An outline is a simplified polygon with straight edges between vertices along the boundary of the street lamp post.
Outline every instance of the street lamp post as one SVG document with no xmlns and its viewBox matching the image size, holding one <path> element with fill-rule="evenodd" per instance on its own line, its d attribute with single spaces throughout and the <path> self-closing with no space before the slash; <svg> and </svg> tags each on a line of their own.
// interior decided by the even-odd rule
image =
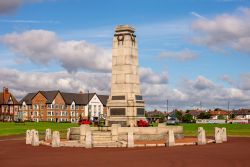
<svg viewBox="0 0 250 167">
<path fill-rule="evenodd" d="M 88 120 L 90 120 L 90 116 L 89 105 L 89 89 L 88 92 L 88 105 L 87 103 L 88 107 Z"/>
</svg>

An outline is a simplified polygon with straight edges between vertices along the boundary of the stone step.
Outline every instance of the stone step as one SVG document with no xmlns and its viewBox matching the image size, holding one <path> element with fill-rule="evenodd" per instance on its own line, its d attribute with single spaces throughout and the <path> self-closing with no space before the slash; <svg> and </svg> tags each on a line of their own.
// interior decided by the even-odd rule
<svg viewBox="0 0 250 167">
<path fill-rule="evenodd" d="M 95 136 L 95 138 L 93 135 L 92 140 L 95 141 L 110 141 L 113 139 L 111 137 L 97 136 L 99 137 Z"/>
<path fill-rule="evenodd" d="M 103 132 L 97 131 L 93 131 L 92 134 L 94 136 L 111 136 L 111 132 Z"/>
<path fill-rule="evenodd" d="M 115 143 L 115 141 L 107 140 L 105 141 L 94 141 L 91 143 L 96 144 L 101 144 L 102 143 L 104 144 L 107 143 L 105 144 L 110 143 Z"/>
</svg>

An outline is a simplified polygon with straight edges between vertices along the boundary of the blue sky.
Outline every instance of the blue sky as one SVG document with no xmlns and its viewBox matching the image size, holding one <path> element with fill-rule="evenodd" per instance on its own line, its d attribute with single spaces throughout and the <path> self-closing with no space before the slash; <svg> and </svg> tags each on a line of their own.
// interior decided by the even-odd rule
<svg viewBox="0 0 250 167">
<path fill-rule="evenodd" d="M 201 101 L 204 108 L 213 108 L 217 107 L 226 108 L 229 100 L 231 104 L 231 108 L 250 107 L 250 51 L 248 47 L 250 43 L 250 19 L 250 1 L 244 0 L 139 0 L 110 0 L 104 1 L 96 0 L 0 0 L 0 68 L 1 74 L 0 87 L 7 86 L 20 98 L 28 92 L 33 92 L 39 90 L 57 89 L 75 92 L 88 90 L 99 93 L 108 94 L 110 89 L 110 64 L 112 44 L 112 39 L 115 25 L 128 24 L 135 27 L 139 46 L 139 61 L 141 68 L 142 93 L 145 97 L 148 109 L 157 109 L 166 110 L 166 100 L 169 100 L 170 108 L 198 108 Z"/>
</svg>

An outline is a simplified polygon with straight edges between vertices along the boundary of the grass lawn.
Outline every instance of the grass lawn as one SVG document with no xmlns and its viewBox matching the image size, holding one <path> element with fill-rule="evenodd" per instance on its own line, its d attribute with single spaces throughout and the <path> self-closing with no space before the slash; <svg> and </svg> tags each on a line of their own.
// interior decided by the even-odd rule
<svg viewBox="0 0 250 167">
<path fill-rule="evenodd" d="M 78 124 L 74 123 L 63 123 L 45 122 L 25 122 L 23 125 L 23 123 L 5 122 L 0 122 L 0 136 L 17 135 L 21 134 L 25 134 L 27 129 L 35 129 L 39 131 L 39 134 L 44 134 L 46 129 L 49 128 L 53 130 L 61 131 L 59 132 L 65 134 L 67 130 L 68 129 L 66 128 L 79 126 Z"/>
<path fill-rule="evenodd" d="M 72 127 L 76 127 L 80 125 L 73 123 L 64 123 L 44 122 L 25 122 L 25 124 L 19 123 L 0 122 L 0 136 L 17 135 L 23 134 L 24 135 L 27 129 L 34 129 L 38 130 L 40 135 L 44 135 L 46 129 L 49 128 L 53 130 L 57 130 L 60 131 L 61 136 L 66 136 L 66 134 L 67 128 Z M 205 129 L 207 137 L 208 136 L 214 136 L 214 127 L 226 127 L 228 136 L 243 136 L 250 137 L 250 124 L 181 124 L 178 126 L 183 126 L 185 136 L 196 136 L 198 127 L 202 127 Z"/>
<path fill-rule="evenodd" d="M 217 127 L 224 127 L 228 130 L 227 131 L 228 136 L 241 136 L 250 137 L 250 124 L 180 124 L 180 126 L 183 126 L 184 131 L 184 135 L 187 136 L 195 136 L 197 135 L 197 131 L 198 127 L 202 127 L 205 129 L 207 137 L 208 136 L 214 136 L 214 128 Z"/>
</svg>

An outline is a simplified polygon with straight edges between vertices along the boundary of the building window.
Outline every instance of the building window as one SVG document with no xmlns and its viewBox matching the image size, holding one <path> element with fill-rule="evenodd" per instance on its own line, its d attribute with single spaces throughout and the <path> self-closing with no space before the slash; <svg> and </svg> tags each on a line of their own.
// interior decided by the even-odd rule
<svg viewBox="0 0 250 167">
<path fill-rule="evenodd" d="M 67 109 L 67 105 L 61 105 L 61 109 L 63 110 Z"/>
<path fill-rule="evenodd" d="M 49 105 L 51 104 L 47 104 L 47 107 L 49 110 L 51 106 Z"/>
<path fill-rule="evenodd" d="M 73 110 L 75 109 L 75 105 L 73 103 L 71 106 L 72 111 Z"/>
</svg>

